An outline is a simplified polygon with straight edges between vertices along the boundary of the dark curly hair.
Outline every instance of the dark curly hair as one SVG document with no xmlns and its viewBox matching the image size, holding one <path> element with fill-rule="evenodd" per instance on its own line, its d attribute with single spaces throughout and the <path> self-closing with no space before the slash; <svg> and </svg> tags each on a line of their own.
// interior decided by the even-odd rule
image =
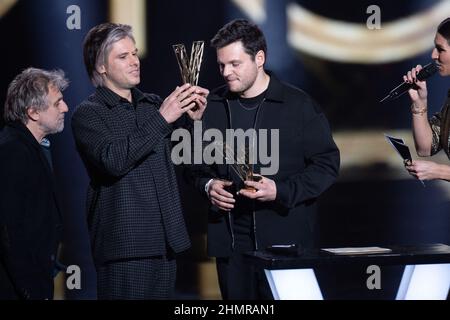
<svg viewBox="0 0 450 320">
<path fill-rule="evenodd" d="M 254 59 L 256 55 L 261 49 L 267 57 L 267 44 L 263 33 L 258 26 L 244 19 L 237 19 L 228 23 L 220 29 L 211 41 L 211 46 L 214 48 L 219 49 L 237 41 L 241 41 L 246 52 Z"/>
</svg>

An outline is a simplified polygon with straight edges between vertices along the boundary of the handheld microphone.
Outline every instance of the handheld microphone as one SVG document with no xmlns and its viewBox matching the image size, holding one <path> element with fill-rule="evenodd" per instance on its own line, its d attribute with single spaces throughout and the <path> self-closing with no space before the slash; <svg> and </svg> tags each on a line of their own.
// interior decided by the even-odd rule
<svg viewBox="0 0 450 320">
<path fill-rule="evenodd" d="M 398 98 L 408 91 L 408 90 L 414 86 L 414 83 L 410 83 L 404 82 L 403 83 L 399 85 L 395 88 L 385 97 L 379 102 L 382 103 L 394 100 Z M 417 75 L 417 80 L 422 81 L 430 77 L 435 74 L 438 70 L 438 67 L 434 61 L 426 65 L 419 71 Z"/>
</svg>

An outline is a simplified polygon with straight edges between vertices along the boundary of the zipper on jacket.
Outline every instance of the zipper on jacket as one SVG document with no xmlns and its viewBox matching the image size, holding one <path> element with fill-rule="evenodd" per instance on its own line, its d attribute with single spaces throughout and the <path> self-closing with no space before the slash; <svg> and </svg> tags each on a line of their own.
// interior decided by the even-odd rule
<svg viewBox="0 0 450 320">
<path fill-rule="evenodd" d="M 254 243 L 255 251 L 259 250 L 258 249 L 257 230 L 256 225 L 256 219 L 255 202 L 257 201 L 254 201 L 252 206 L 253 208 L 253 231 Z M 253 128 L 256 132 L 256 125 L 258 120 L 258 116 L 261 110 L 266 99 L 265 97 L 264 97 L 257 111 L 254 122 L 253 127 Z M 253 150 L 255 150 L 255 140 L 254 138 L 252 142 L 253 144 Z M 254 169 L 254 164 L 252 164 L 252 172 Z"/>
<path fill-rule="evenodd" d="M 257 233 L 256 222 L 256 212 L 254 208 L 255 204 L 253 203 L 252 217 L 253 223 L 253 238 L 255 250 L 256 252 L 258 249 Z M 230 226 L 230 230 L 232 239 L 232 249 L 234 252 L 235 246 L 235 239 L 233 225 L 231 217 L 231 212 L 229 212 L 228 215 L 228 221 Z M 259 107 L 255 116 L 254 124 L 253 125 L 253 129 L 256 130 L 256 125 L 258 120 L 258 116 L 263 105 L 266 100 L 266 98 L 264 98 Z M 231 110 L 228 99 L 226 99 L 226 103 L 229 119 L 229 128 L 232 129 L 232 123 Z M 230 175 L 229 168 L 227 165 L 227 173 L 229 177 Z M 253 149 L 254 151 L 254 146 L 255 140 L 252 141 L 253 145 Z M 252 164 L 252 171 L 254 168 L 254 164 Z"/>
<path fill-rule="evenodd" d="M 235 248 L 235 239 L 233 226 L 233 222 L 231 218 L 231 210 L 228 214 L 228 221 L 230 228 L 231 235 L 232 241 L 232 249 L 234 252 Z M 228 99 L 225 99 L 228 113 L 229 121 L 229 127 L 231 130 L 232 126 L 231 111 Z M 227 164 L 226 169 L 227 167 L 227 173 L 228 177 L 231 177 L 230 172 L 229 166 Z"/>
</svg>

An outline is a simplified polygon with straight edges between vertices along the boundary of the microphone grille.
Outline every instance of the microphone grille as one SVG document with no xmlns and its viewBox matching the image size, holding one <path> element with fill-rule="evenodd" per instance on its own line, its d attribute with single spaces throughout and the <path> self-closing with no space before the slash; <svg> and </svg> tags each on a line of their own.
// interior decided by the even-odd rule
<svg viewBox="0 0 450 320">
<path fill-rule="evenodd" d="M 417 79 L 420 81 L 422 81 L 430 77 L 435 74 L 438 70 L 438 66 L 437 65 L 434 61 L 424 66 L 422 70 L 417 74 Z"/>
</svg>

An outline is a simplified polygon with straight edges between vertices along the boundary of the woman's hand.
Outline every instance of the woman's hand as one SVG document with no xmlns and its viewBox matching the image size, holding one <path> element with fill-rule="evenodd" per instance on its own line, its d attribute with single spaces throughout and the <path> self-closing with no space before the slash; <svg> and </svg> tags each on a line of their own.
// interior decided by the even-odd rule
<svg viewBox="0 0 450 320">
<path fill-rule="evenodd" d="M 431 161 L 413 161 L 408 165 L 407 163 L 405 166 L 409 173 L 413 176 L 420 180 L 427 180 L 444 179 L 442 172 L 442 165 L 436 163 Z"/>
<path fill-rule="evenodd" d="M 413 84 L 413 86 L 408 92 L 413 103 L 413 108 L 421 109 L 427 107 L 427 90 L 426 81 L 420 81 L 417 79 L 417 75 L 422 69 L 422 65 L 417 65 L 416 67 L 411 69 L 407 74 L 403 76 L 403 80 L 408 83 Z"/>
</svg>

